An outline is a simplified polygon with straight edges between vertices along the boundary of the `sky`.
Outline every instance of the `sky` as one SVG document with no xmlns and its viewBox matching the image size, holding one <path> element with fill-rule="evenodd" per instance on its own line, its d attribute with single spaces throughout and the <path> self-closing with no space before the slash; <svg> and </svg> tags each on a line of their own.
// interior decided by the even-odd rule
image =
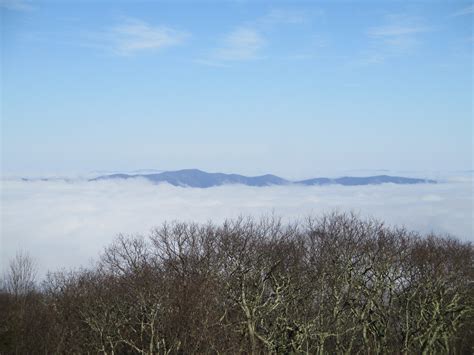
<svg viewBox="0 0 474 355">
<path fill-rule="evenodd" d="M 464 1 L 163 1 L 40 1 L 0 0 L 1 22 L 1 166 L 3 175 L 84 173 L 97 170 L 174 169 L 189 168 L 254 175 L 271 173 L 290 178 L 316 177 L 322 171 L 349 169 L 427 170 L 460 171 L 472 170 L 473 144 L 472 110 L 473 88 L 473 3 Z"/>
<path fill-rule="evenodd" d="M 14 254 L 22 249 L 34 257 L 41 272 L 85 265 L 119 234 L 145 234 L 165 220 L 219 221 L 231 217 L 275 213 L 289 221 L 336 210 L 350 211 L 423 233 L 451 234 L 463 240 L 473 241 L 473 67 L 473 3 L 464 1 L 126 1 L 56 1 L 0 0 L 1 56 L 0 89 L 1 103 L 0 274 Z M 228 186 L 200 189 L 155 185 L 143 180 L 91 182 L 81 179 L 38 181 L 17 179 L 23 176 L 82 176 L 94 173 L 145 169 L 174 170 L 188 168 L 253 175 L 272 173 L 292 180 L 322 176 L 386 174 L 438 179 L 439 184 L 360 186 L 268 187 Z"/>
</svg>

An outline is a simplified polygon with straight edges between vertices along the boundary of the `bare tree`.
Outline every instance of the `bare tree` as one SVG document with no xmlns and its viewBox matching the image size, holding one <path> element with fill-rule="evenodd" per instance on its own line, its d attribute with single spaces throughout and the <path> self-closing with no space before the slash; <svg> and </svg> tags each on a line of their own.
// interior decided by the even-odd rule
<svg viewBox="0 0 474 355">
<path fill-rule="evenodd" d="M 35 284 L 37 273 L 36 265 L 32 258 L 26 252 L 20 251 L 15 256 L 10 262 L 8 271 L 5 279 L 5 283 L 7 291 L 16 296 L 24 296 L 35 290 Z"/>
</svg>

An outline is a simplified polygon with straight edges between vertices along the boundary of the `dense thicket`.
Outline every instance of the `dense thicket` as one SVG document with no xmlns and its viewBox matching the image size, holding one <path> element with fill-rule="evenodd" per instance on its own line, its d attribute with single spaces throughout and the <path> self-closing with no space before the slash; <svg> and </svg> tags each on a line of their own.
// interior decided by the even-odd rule
<svg viewBox="0 0 474 355">
<path fill-rule="evenodd" d="M 166 223 L 146 238 L 121 236 L 104 251 L 97 266 L 89 270 L 50 273 L 40 287 L 31 284 L 31 263 L 23 256 L 18 256 L 5 280 L 0 297 L 0 353 L 143 353 L 312 353 L 472 353 L 474 342 L 473 246 L 469 243 L 433 235 L 423 236 L 400 229 L 386 227 L 377 221 L 360 219 L 352 215 L 335 214 L 286 226 L 274 218 L 257 220 L 242 218 L 219 224 Z"/>
</svg>

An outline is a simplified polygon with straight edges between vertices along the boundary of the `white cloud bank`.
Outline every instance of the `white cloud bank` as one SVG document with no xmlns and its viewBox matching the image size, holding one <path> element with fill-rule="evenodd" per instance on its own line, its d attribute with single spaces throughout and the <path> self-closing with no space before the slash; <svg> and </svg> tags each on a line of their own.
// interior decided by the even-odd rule
<svg viewBox="0 0 474 355">
<path fill-rule="evenodd" d="M 164 221 L 176 219 L 205 222 L 211 219 L 217 223 L 226 218 L 241 215 L 260 215 L 274 212 L 286 219 L 304 217 L 310 214 L 319 214 L 337 209 L 343 211 L 355 211 L 364 216 L 372 216 L 382 219 L 390 224 L 404 225 L 411 229 L 426 232 L 450 233 L 464 240 L 473 240 L 473 183 L 471 177 L 433 185 L 387 185 L 354 187 L 334 186 L 319 187 L 287 186 L 263 187 L 227 186 L 204 189 L 183 188 L 166 185 L 153 185 L 143 180 L 128 181 L 74 182 L 55 181 L 45 182 L 3 181 L 1 192 L 1 266 L 5 267 L 9 259 L 20 249 L 28 251 L 37 261 L 41 273 L 50 270 L 88 265 L 118 233 L 145 234 Z"/>
</svg>

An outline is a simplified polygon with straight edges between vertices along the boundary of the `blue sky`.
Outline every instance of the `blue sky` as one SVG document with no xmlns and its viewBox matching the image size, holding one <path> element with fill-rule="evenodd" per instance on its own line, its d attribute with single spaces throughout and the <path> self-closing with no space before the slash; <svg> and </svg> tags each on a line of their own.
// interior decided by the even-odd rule
<svg viewBox="0 0 474 355">
<path fill-rule="evenodd" d="M 2 169 L 4 174 L 88 172 L 94 170 L 172 169 L 189 168 L 251 174 L 274 173 L 289 177 L 317 176 L 320 171 L 359 169 L 425 170 L 472 170 L 473 143 L 472 114 L 473 2 L 451 1 L 402 2 L 386 1 L 201 1 L 148 2 L 130 1 L 25 1 L 1 0 L 1 39 Z"/>
</svg>

